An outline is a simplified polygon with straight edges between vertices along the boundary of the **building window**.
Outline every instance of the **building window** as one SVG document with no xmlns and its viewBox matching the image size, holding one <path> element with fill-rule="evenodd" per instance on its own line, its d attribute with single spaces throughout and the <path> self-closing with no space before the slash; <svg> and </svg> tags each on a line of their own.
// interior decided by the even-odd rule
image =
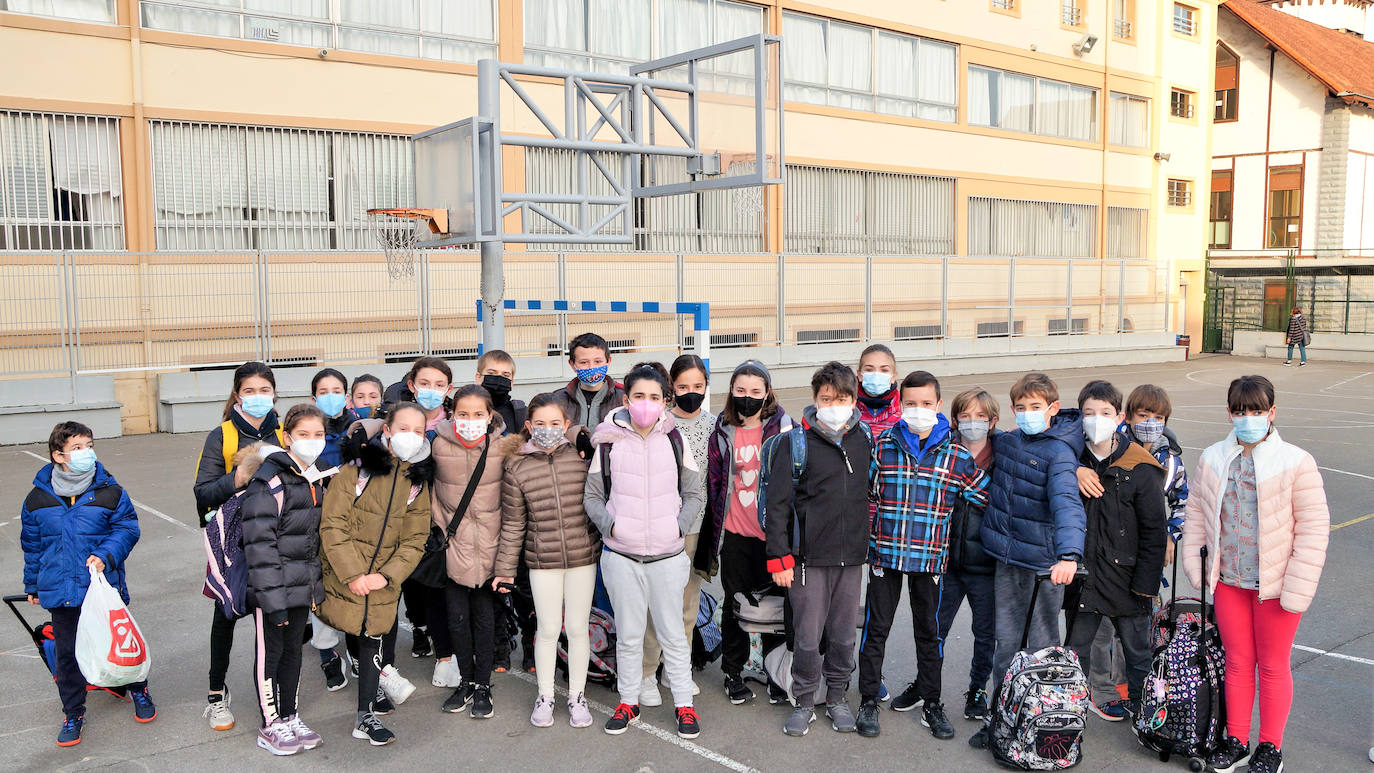
<svg viewBox="0 0 1374 773">
<path fill-rule="evenodd" d="M 116 23 L 117 17 L 115 0 L 0 0 L 0 11 L 35 15 L 89 22 Z"/>
<path fill-rule="evenodd" d="M 1097 92 L 1094 88 L 975 66 L 969 68 L 969 124 L 1092 142 L 1096 138 Z"/>
<path fill-rule="evenodd" d="M 1195 36 L 1198 30 L 1197 23 L 1198 13 L 1196 9 L 1176 2 L 1173 7 L 1173 30 L 1177 33 L 1188 36 Z"/>
<path fill-rule="evenodd" d="M 1107 207 L 1107 233 L 1106 258 L 1144 258 L 1146 253 L 1146 228 L 1148 217 L 1148 210 L 1143 208 L 1115 207 Z"/>
<path fill-rule="evenodd" d="M 1300 246 L 1301 240 L 1303 169 L 1299 166 L 1274 167 L 1269 170 L 1269 202 L 1267 248 L 1292 248 Z"/>
<path fill-rule="evenodd" d="M 1113 14 L 1113 35 L 1119 39 L 1130 40 L 1134 38 L 1134 31 L 1133 26 L 1134 22 L 1135 0 L 1112 0 Z"/>
<path fill-rule="evenodd" d="M 1209 212 L 1209 247 L 1215 249 L 1230 249 L 1232 242 L 1231 230 L 1232 210 L 1232 188 L 1233 172 L 1229 170 L 1217 170 L 1212 172 Z"/>
<path fill-rule="evenodd" d="M 1109 144 L 1121 146 L 1143 148 L 1149 145 L 1149 99 L 1142 97 L 1123 93 L 1111 92 L 1110 97 L 1110 109 Z"/>
<path fill-rule="evenodd" d="M 783 17 L 783 33 L 790 44 L 784 48 L 785 97 L 790 100 L 953 123 L 956 119 L 957 87 L 955 46 L 932 40 L 787 12 Z"/>
<path fill-rule="evenodd" d="M 1093 205 L 977 197 L 969 197 L 968 202 L 969 241 L 968 252 L 969 256 L 1017 256 L 1066 258 L 1095 256 L 1097 207 Z"/>
<path fill-rule="evenodd" d="M 1233 121 L 1237 119 L 1238 78 L 1239 62 L 1235 53 L 1219 42 L 1216 47 L 1215 82 L 1215 98 L 1214 121 Z"/>
<path fill-rule="evenodd" d="M 722 0 L 524 0 L 525 64 L 627 73 L 630 66 L 646 60 L 765 32 L 762 7 Z M 752 60 L 738 74 L 753 76 Z M 729 68 L 729 58 L 718 60 L 716 66 Z"/>
<path fill-rule="evenodd" d="M 950 255 L 954 253 L 955 181 L 949 178 L 796 165 L 788 165 L 785 192 L 784 250 L 791 253 Z"/>
<path fill-rule="evenodd" d="M 1170 116 L 1187 119 L 1193 119 L 1195 111 L 1195 96 L 1193 92 L 1175 88 L 1171 91 Z"/>
<path fill-rule="evenodd" d="M 1192 196 L 1191 181 L 1171 178 L 1167 182 L 1167 206 L 1185 208 L 1192 206 Z"/>
<path fill-rule="evenodd" d="M 171 121 L 150 121 L 156 247 L 160 249 L 203 250 L 291 249 L 298 250 L 378 250 L 375 228 L 365 211 L 370 208 L 414 206 L 410 140 L 406 136 Z"/>
<path fill-rule="evenodd" d="M 0 250 L 124 250 L 124 224 L 118 119 L 112 117 L 9 111 L 0 111 Z"/>
<path fill-rule="evenodd" d="M 362 0 L 293 0 L 289 2 L 254 0 L 144 0 L 141 4 L 142 25 L 147 28 L 296 45 L 322 49 L 337 49 L 414 58 L 471 63 L 496 55 L 494 0 L 389 0 L 385 3 Z"/>
<path fill-rule="evenodd" d="M 1066 26 L 1077 27 L 1082 25 L 1083 21 L 1083 9 L 1080 4 L 1081 0 L 1061 0 L 1061 24 Z"/>
<path fill-rule="evenodd" d="M 1003 11 L 1012 11 L 1016 9 L 1016 0 L 991 0 L 991 7 L 996 10 Z"/>
</svg>

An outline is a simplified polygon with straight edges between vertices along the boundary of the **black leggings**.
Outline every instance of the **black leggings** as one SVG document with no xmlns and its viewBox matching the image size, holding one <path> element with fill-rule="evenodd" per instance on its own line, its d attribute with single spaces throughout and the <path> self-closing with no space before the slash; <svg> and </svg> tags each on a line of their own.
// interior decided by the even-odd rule
<svg viewBox="0 0 1374 773">
<path fill-rule="evenodd" d="M 378 667 L 378 671 L 387 666 L 395 664 L 395 655 L 398 632 L 398 624 L 394 623 L 390 631 L 380 637 L 359 636 L 354 634 L 345 634 L 345 642 L 348 653 L 359 665 L 359 674 L 361 679 L 363 662 L 367 657 L 365 651 L 360 647 L 360 643 L 368 639 L 374 639 L 377 643 L 375 649 L 380 653 L 381 659 Z"/>
<path fill-rule="evenodd" d="M 495 593 L 486 587 L 471 588 L 448 581 L 445 591 L 448 624 L 457 664 L 464 679 L 479 685 L 486 686 L 490 684 L 490 677 L 493 667 Z"/>
<path fill-rule="evenodd" d="M 395 630 L 382 637 L 348 635 L 349 650 L 358 664 L 358 687 L 357 712 L 370 712 L 378 692 L 380 670 L 391 663 L 384 654 L 387 648 L 386 641 L 389 637 L 391 644 L 391 657 L 394 658 Z"/>
<path fill-rule="evenodd" d="M 233 642 L 235 626 L 237 621 L 226 618 L 221 605 L 217 601 L 212 610 L 213 616 L 210 628 L 210 653 L 209 692 L 218 693 L 225 691 L 227 674 Z"/>
</svg>

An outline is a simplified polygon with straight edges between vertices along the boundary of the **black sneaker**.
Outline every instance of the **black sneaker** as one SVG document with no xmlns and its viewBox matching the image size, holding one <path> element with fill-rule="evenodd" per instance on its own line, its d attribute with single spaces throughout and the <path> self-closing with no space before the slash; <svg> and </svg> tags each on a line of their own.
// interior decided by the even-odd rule
<svg viewBox="0 0 1374 773">
<path fill-rule="evenodd" d="M 985 720 L 982 727 L 969 739 L 968 744 L 972 747 L 978 749 L 988 749 L 990 742 L 990 722 Z"/>
<path fill-rule="evenodd" d="M 755 697 L 753 693 L 739 676 L 726 675 L 724 679 L 724 690 L 731 704 L 736 705 L 740 705 L 752 701 Z"/>
<path fill-rule="evenodd" d="M 510 671 L 511 661 L 511 650 L 509 644 L 503 645 L 499 643 L 496 645 L 497 650 L 494 654 L 494 660 L 493 671 L 496 673 L 506 673 Z"/>
<path fill-rule="evenodd" d="M 321 667 L 326 680 L 326 686 L 328 691 L 338 691 L 347 685 L 348 680 L 344 673 L 342 657 L 336 654 L 329 661 L 321 664 Z"/>
<path fill-rule="evenodd" d="M 441 707 L 441 711 L 449 713 L 459 713 L 466 709 L 472 701 L 474 692 L 473 686 L 465 681 L 462 685 L 455 689 L 452 693 L 444 702 Z"/>
<path fill-rule="evenodd" d="M 989 715 L 988 694 L 983 688 L 972 687 L 965 693 L 966 701 L 964 711 L 965 720 L 982 720 Z"/>
<path fill-rule="evenodd" d="M 1229 773 L 1244 764 L 1249 756 L 1249 749 L 1247 744 L 1237 738 L 1228 735 L 1222 745 L 1213 752 L 1207 759 L 1208 770 L 1218 773 Z"/>
<path fill-rule="evenodd" d="M 388 715 L 395 712 L 395 706 L 382 689 L 378 687 L 377 695 L 372 704 L 373 713 L 377 715 Z"/>
<path fill-rule="evenodd" d="M 624 733 L 632 722 L 636 721 L 640 715 L 640 706 L 620 703 L 604 727 L 605 733 L 613 735 L 619 735 Z"/>
<path fill-rule="evenodd" d="M 395 739 L 395 735 L 383 726 L 373 712 L 367 712 L 351 732 L 354 738 L 368 740 L 372 746 L 382 746 L 392 743 Z"/>
<path fill-rule="evenodd" d="M 475 685 L 472 694 L 472 704 L 470 712 L 470 716 L 475 719 L 483 719 L 490 718 L 494 712 L 491 689 L 490 685 Z"/>
<path fill-rule="evenodd" d="M 356 680 L 359 675 L 359 665 L 356 659 L 350 657 L 349 672 L 352 678 Z"/>
<path fill-rule="evenodd" d="M 892 710 L 900 712 L 906 712 L 913 709 L 923 701 L 917 689 L 916 682 L 913 680 L 900 694 L 891 701 L 891 706 Z"/>
<path fill-rule="evenodd" d="M 677 732 L 679 737 L 686 739 L 696 739 L 700 734 L 699 718 L 693 706 L 683 706 L 675 709 L 678 727 Z"/>
<path fill-rule="evenodd" d="M 789 702 L 789 698 L 785 690 L 770 682 L 768 686 L 768 699 L 770 705 L 781 705 Z"/>
<path fill-rule="evenodd" d="M 930 729 L 933 736 L 938 739 L 946 740 L 954 737 L 955 732 L 947 717 L 943 704 L 939 703 L 926 702 L 923 707 L 922 720 L 922 725 Z"/>
<path fill-rule="evenodd" d="M 857 733 L 862 737 L 869 738 L 876 737 L 880 734 L 879 711 L 878 701 L 873 698 L 864 698 L 861 703 L 856 718 Z"/>
<path fill-rule="evenodd" d="M 84 714 L 66 717 L 60 729 L 56 742 L 59 747 L 64 747 L 73 746 L 81 742 L 81 736 L 84 723 Z"/>
<path fill-rule="evenodd" d="M 532 646 L 522 648 L 522 669 L 527 673 L 534 673 L 536 670 L 535 658 Z"/>
<path fill-rule="evenodd" d="M 411 654 L 412 658 L 420 658 L 430 656 L 433 652 L 432 642 L 424 627 L 416 626 L 412 632 L 412 645 Z"/>
<path fill-rule="evenodd" d="M 1284 766 L 1281 751 L 1269 742 L 1263 742 L 1258 745 L 1254 753 L 1250 756 L 1248 770 L 1252 773 L 1282 773 Z"/>
</svg>

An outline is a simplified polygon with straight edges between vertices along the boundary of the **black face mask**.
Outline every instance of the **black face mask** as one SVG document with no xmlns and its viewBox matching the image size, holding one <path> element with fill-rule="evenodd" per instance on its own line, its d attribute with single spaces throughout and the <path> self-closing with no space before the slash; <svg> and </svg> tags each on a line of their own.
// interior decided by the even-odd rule
<svg viewBox="0 0 1374 773">
<path fill-rule="evenodd" d="M 742 417 L 751 417 L 759 413 L 764 405 L 765 399 L 747 396 L 731 395 L 729 399 L 736 413 Z"/>
<path fill-rule="evenodd" d="M 689 392 L 676 395 L 674 399 L 676 406 L 686 413 L 694 413 L 701 407 L 705 398 L 705 393 Z"/>
<path fill-rule="evenodd" d="M 483 376 L 482 385 L 491 395 L 494 403 L 498 405 L 504 404 L 509 399 L 509 395 L 512 387 L 512 380 L 502 376 L 491 374 Z"/>
</svg>

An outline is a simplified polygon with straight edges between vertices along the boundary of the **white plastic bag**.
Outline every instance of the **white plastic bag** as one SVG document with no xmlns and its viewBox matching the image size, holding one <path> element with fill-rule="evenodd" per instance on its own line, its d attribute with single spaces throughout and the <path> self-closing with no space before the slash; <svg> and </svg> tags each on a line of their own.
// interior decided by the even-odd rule
<svg viewBox="0 0 1374 773">
<path fill-rule="evenodd" d="M 145 640 L 116 589 L 110 585 L 103 572 L 96 571 L 94 567 L 89 567 L 91 581 L 82 605 L 77 630 L 75 652 L 78 665 L 87 682 L 95 686 L 116 687 L 146 680 L 150 669 L 150 661 Z"/>
</svg>

